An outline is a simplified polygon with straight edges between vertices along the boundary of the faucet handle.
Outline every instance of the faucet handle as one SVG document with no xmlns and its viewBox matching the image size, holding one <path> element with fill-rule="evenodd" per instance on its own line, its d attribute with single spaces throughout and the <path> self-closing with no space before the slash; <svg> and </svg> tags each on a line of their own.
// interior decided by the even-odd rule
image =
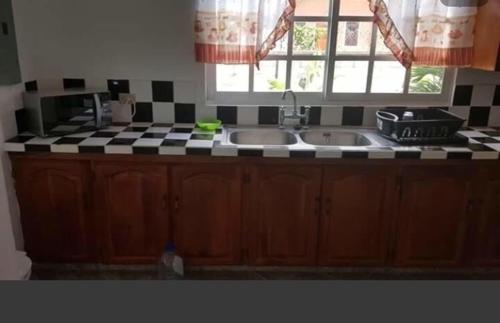
<svg viewBox="0 0 500 323">
<path fill-rule="evenodd" d="M 285 111 L 286 111 L 284 106 L 283 105 L 279 107 L 279 127 L 280 129 L 284 128 L 285 115 Z"/>
</svg>

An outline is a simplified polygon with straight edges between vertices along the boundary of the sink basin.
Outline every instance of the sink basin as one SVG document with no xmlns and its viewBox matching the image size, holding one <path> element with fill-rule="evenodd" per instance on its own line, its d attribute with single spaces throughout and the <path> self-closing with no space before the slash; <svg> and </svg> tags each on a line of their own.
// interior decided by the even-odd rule
<svg viewBox="0 0 500 323">
<path fill-rule="evenodd" d="M 229 139 L 232 144 L 247 145 L 292 145 L 297 143 L 296 137 L 291 133 L 286 131 L 270 130 L 243 130 L 241 131 L 236 131 L 230 134 L 230 138 Z"/>
<path fill-rule="evenodd" d="M 339 131 L 310 131 L 301 133 L 300 136 L 305 143 L 317 146 L 369 146 L 373 144 L 368 138 L 361 134 L 355 132 Z"/>
</svg>

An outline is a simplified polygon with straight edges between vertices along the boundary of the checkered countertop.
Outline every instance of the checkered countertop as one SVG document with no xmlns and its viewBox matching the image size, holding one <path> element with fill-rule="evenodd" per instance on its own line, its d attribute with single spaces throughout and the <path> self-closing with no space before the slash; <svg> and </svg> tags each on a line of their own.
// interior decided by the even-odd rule
<svg viewBox="0 0 500 323">
<path fill-rule="evenodd" d="M 79 133 L 60 137 L 40 138 L 27 133 L 22 133 L 4 143 L 4 150 L 10 152 L 41 152 L 64 153 L 121 154 L 174 155 L 237 156 L 296 158 L 352 158 L 375 159 L 461 159 L 470 160 L 493 159 L 498 160 L 500 152 L 500 128 L 467 128 L 458 133 L 469 138 L 469 146 L 405 146 L 365 147 L 318 147 L 307 145 L 279 146 L 252 146 L 227 144 L 224 140 L 224 129 L 208 132 L 195 128 L 194 124 L 129 123 L 115 123 L 111 126 L 103 130 Z"/>
</svg>

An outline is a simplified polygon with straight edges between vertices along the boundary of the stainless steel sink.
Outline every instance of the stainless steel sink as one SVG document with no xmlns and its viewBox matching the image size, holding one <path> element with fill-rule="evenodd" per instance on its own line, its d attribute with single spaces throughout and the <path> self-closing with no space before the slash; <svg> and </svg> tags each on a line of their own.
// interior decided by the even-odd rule
<svg viewBox="0 0 500 323">
<path fill-rule="evenodd" d="M 364 135 L 356 132 L 346 131 L 332 131 L 316 130 L 314 131 L 301 132 L 300 136 L 303 141 L 308 144 L 318 146 L 368 146 L 372 145 L 372 141 Z"/>
<path fill-rule="evenodd" d="M 286 131 L 272 130 L 260 130 L 247 130 L 235 131 L 231 133 L 229 137 L 229 141 L 233 144 L 242 145 L 292 145 L 297 143 L 297 140 L 294 134 Z"/>
</svg>

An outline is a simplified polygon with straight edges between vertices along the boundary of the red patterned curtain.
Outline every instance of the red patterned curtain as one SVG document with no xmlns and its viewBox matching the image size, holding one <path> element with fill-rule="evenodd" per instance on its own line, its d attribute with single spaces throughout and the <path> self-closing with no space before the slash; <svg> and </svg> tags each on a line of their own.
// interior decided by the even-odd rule
<svg viewBox="0 0 500 323">
<path fill-rule="evenodd" d="M 196 60 L 203 63 L 226 64 L 258 64 L 275 46 L 276 42 L 284 36 L 291 27 L 291 20 L 295 11 L 295 0 L 197 0 L 197 7 L 195 25 L 196 42 L 195 44 Z"/>
</svg>

